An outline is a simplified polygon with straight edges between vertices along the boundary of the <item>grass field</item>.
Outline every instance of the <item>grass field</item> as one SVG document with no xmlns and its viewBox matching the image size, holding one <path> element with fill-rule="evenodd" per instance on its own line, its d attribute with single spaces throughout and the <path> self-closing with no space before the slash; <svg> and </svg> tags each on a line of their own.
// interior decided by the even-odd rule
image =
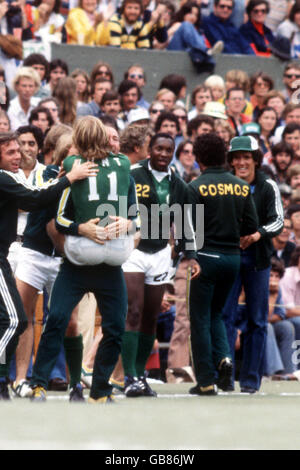
<svg viewBox="0 0 300 470">
<path fill-rule="evenodd" d="M 237 449 L 300 449 L 300 433 L 299 429 L 300 415 L 300 382 L 264 382 L 259 393 L 252 395 L 247 395 L 236 392 L 229 394 L 222 393 L 215 397 L 200 397 L 188 395 L 189 384 L 172 385 L 166 384 L 152 386 L 158 393 L 158 398 L 126 398 L 122 395 L 116 396 L 116 404 L 108 405 L 69 404 L 67 394 L 49 393 L 47 403 L 38 404 L 16 398 L 10 403 L 0 402 L 1 415 L 0 438 L 0 449 L 51 449 L 148 450 Z"/>
</svg>

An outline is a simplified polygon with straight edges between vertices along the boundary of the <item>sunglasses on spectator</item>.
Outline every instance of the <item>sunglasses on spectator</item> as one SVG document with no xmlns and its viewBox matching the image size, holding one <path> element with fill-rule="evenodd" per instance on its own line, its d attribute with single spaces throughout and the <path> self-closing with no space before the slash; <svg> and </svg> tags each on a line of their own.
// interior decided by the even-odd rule
<svg viewBox="0 0 300 470">
<path fill-rule="evenodd" d="M 134 78 L 140 79 L 144 78 L 142 74 L 131 74 L 130 73 L 129 78 L 136 79 Z"/>
<path fill-rule="evenodd" d="M 251 11 L 254 13 L 262 13 L 266 14 L 267 12 L 268 11 L 264 8 L 259 9 L 261 8 L 255 8 Z"/>
<path fill-rule="evenodd" d="M 291 73 L 288 73 L 284 74 L 285 77 L 289 79 L 293 78 L 294 77 L 298 79 L 300 79 L 300 74 Z"/>
<path fill-rule="evenodd" d="M 232 10 L 233 8 L 233 6 L 226 5 L 222 4 L 219 4 L 218 7 L 224 10 L 225 9 Z"/>
<path fill-rule="evenodd" d="M 179 116 L 181 115 L 177 115 L 177 118 L 185 121 L 187 120 L 187 116 L 183 115 Z"/>
<path fill-rule="evenodd" d="M 163 111 L 160 109 L 154 109 L 150 110 L 150 114 L 151 113 L 155 114 L 161 112 Z"/>
<path fill-rule="evenodd" d="M 98 74 L 110 76 L 110 72 L 108 71 L 100 70 L 96 73 Z"/>
</svg>

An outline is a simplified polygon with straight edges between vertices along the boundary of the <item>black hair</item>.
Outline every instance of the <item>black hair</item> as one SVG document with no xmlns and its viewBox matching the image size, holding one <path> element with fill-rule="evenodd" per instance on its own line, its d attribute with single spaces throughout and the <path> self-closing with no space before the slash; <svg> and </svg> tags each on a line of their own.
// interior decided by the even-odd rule
<svg viewBox="0 0 300 470">
<path fill-rule="evenodd" d="M 290 260 L 290 264 L 289 265 L 290 267 L 297 266 L 299 265 L 300 251 L 300 246 L 297 246 L 293 252 L 292 252 Z M 300 205 L 299 207 L 299 212 L 300 210 Z"/>
<path fill-rule="evenodd" d="M 168 139 L 171 140 L 175 148 L 175 142 L 173 138 L 169 134 L 161 132 L 161 133 L 159 132 L 157 133 L 151 137 L 149 144 L 149 149 L 151 149 L 154 145 L 157 139 L 162 138 Z"/>
<path fill-rule="evenodd" d="M 289 144 L 282 140 L 271 148 L 271 152 L 274 159 L 279 153 L 286 153 L 290 155 L 292 160 L 294 157 L 294 153 L 293 149 L 290 144 Z"/>
<path fill-rule="evenodd" d="M 198 115 L 200 116 L 197 116 L 190 121 L 189 120 L 188 125 L 187 132 L 188 136 L 192 136 L 193 131 L 196 131 L 202 123 L 205 123 L 211 126 L 213 131 L 214 129 L 214 118 L 213 118 L 210 116 L 202 115 Z"/>
<path fill-rule="evenodd" d="M 62 68 L 66 74 L 67 75 L 69 75 L 69 70 L 68 66 L 66 62 L 58 58 L 51 61 L 49 65 L 49 76 L 51 72 L 58 67 Z"/>
<path fill-rule="evenodd" d="M 300 131 L 300 125 L 292 122 L 286 125 L 282 134 L 282 139 L 284 139 L 284 138 L 287 134 L 291 134 L 297 130 Z"/>
<path fill-rule="evenodd" d="M 181 8 L 175 13 L 173 22 L 172 23 L 180 22 L 180 23 L 184 21 L 184 16 L 192 11 L 193 8 L 197 8 L 198 12 L 198 19 L 195 25 L 196 28 L 199 29 L 201 22 L 201 11 L 199 7 L 196 2 L 192 1 L 188 1 L 184 4 L 183 4 Z"/>
<path fill-rule="evenodd" d="M 138 86 L 135 82 L 131 80 L 125 79 L 120 84 L 118 90 L 119 96 L 120 94 L 122 98 L 122 95 L 128 91 L 133 88 L 136 88 L 138 92 L 138 99 L 142 98 L 141 97 L 141 92 Z"/>
<path fill-rule="evenodd" d="M 260 168 L 263 160 L 263 154 L 261 150 L 259 149 L 256 150 L 251 152 L 253 160 L 257 164 L 256 167 L 259 168 Z M 227 161 L 229 164 L 230 165 L 234 157 L 235 153 L 236 152 L 228 152 L 227 159 Z"/>
<path fill-rule="evenodd" d="M 277 257 L 272 257 L 271 260 L 271 271 L 278 273 L 281 279 L 283 277 L 285 270 L 284 262 L 283 261 L 276 258 Z"/>
<path fill-rule="evenodd" d="M 231 88 L 227 90 L 225 99 L 228 100 L 230 97 L 231 92 L 236 91 L 242 91 L 245 96 L 245 92 L 243 88 L 239 87 L 234 87 L 232 88 Z"/>
<path fill-rule="evenodd" d="M 184 76 L 177 74 L 169 74 L 169 75 L 164 76 L 160 83 L 159 89 L 161 89 L 165 88 L 172 91 L 176 96 L 177 98 L 182 88 L 187 86 L 186 78 Z"/>
<path fill-rule="evenodd" d="M 295 1 L 290 11 L 289 16 L 289 20 L 292 22 L 294 22 L 295 17 L 296 13 L 300 12 L 300 3 L 299 1 Z"/>
<path fill-rule="evenodd" d="M 197 137 L 194 143 L 193 150 L 196 157 L 196 161 L 202 164 L 206 167 L 219 166 L 224 166 L 226 159 L 226 147 L 223 139 L 216 134 L 217 133 L 213 133 L 204 134 Z"/>
<path fill-rule="evenodd" d="M 247 3 L 246 12 L 249 17 L 250 15 L 250 14 L 255 7 L 261 4 L 264 4 L 266 7 L 266 13 L 269 13 L 270 8 L 267 0 L 250 0 L 248 4 Z"/>
<path fill-rule="evenodd" d="M 120 97 L 117 91 L 113 90 L 108 90 L 110 91 L 105 92 L 103 96 L 102 97 L 101 102 L 101 106 L 102 106 L 108 101 L 113 101 L 117 100 L 120 101 Z"/>
<path fill-rule="evenodd" d="M 186 139 L 182 141 L 181 141 L 178 146 L 176 150 L 175 155 L 176 159 L 179 159 L 181 153 L 184 149 L 185 145 L 190 144 L 194 145 L 190 139 Z"/>
<path fill-rule="evenodd" d="M 167 120 L 175 123 L 176 125 L 177 132 L 180 132 L 180 126 L 179 122 L 178 117 L 171 112 L 166 111 L 162 111 L 164 112 L 161 112 L 156 121 L 155 126 L 155 132 L 159 132 L 160 129 L 163 122 L 163 121 Z"/>
<path fill-rule="evenodd" d="M 39 127 L 32 125 L 25 125 L 27 126 L 22 126 L 18 128 L 16 132 L 18 137 L 23 134 L 28 133 L 34 134 L 33 135 L 37 143 L 39 150 L 41 150 L 43 146 L 44 136 L 43 138 L 43 133 Z"/>
<path fill-rule="evenodd" d="M 269 91 L 273 89 L 274 89 L 274 82 L 271 76 L 266 73 L 262 71 L 258 71 L 258 72 L 251 76 L 250 79 L 250 93 L 251 95 L 254 94 L 254 87 L 256 82 L 258 78 L 260 78 L 267 83 L 268 83 L 269 87 Z"/>
<path fill-rule="evenodd" d="M 111 116 L 104 114 L 106 115 L 102 115 L 104 116 L 99 117 L 99 120 L 106 126 L 114 128 L 115 130 L 119 132 L 119 131 L 116 120 Z"/>
<path fill-rule="evenodd" d="M 42 106 L 38 106 L 32 110 L 29 119 L 29 125 L 30 123 L 31 125 L 33 120 L 37 120 L 38 118 L 39 113 L 43 113 L 46 114 L 49 125 L 50 128 L 54 123 L 54 121 L 50 112 L 48 108 Z"/>
<path fill-rule="evenodd" d="M 24 59 L 23 66 L 28 66 L 30 67 L 34 65 L 43 65 L 45 68 L 45 74 L 44 79 L 47 80 L 48 80 L 49 72 L 49 63 L 47 59 L 41 54 L 35 53 L 33 53 Z"/>
</svg>

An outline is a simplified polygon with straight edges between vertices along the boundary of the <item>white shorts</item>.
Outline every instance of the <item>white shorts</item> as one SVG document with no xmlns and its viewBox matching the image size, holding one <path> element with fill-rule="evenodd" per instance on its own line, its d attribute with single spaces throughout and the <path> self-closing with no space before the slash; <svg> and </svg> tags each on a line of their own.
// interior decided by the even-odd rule
<svg viewBox="0 0 300 470">
<path fill-rule="evenodd" d="M 22 245 L 22 243 L 17 241 L 16 241 L 11 244 L 9 249 L 8 258 L 7 258 L 10 264 L 13 274 L 15 274 L 17 266 L 21 259 L 21 254 L 20 256 Z"/>
<path fill-rule="evenodd" d="M 45 287 L 47 290 L 48 295 L 50 295 L 52 287 L 54 283 L 58 273 L 62 259 L 59 257 L 52 257 L 28 248 L 22 247 L 20 253 L 21 257 L 16 269 L 15 276 L 20 280 L 26 283 L 40 291 Z"/>
<path fill-rule="evenodd" d="M 78 265 L 97 265 L 103 263 L 114 266 L 120 266 L 128 259 L 134 248 L 134 235 L 123 237 L 110 240 L 101 245 L 85 237 L 67 236 L 65 238 L 64 251 L 66 256 L 71 263 Z"/>
<path fill-rule="evenodd" d="M 143 252 L 137 249 L 134 250 L 129 258 L 122 266 L 123 271 L 128 273 L 133 272 L 135 273 L 140 272 L 145 274 L 145 284 L 152 285 L 159 285 L 164 284 L 169 282 L 169 276 L 171 265 L 171 248 L 169 243 L 165 248 L 155 253 L 151 254 Z"/>
</svg>

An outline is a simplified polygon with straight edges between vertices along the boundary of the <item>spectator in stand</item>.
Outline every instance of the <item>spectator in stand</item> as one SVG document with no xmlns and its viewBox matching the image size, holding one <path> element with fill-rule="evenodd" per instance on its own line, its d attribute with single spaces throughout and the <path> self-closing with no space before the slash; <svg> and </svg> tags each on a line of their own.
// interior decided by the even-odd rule
<svg viewBox="0 0 300 470">
<path fill-rule="evenodd" d="M 266 94 L 264 101 L 264 106 L 270 107 L 274 108 L 277 114 L 277 117 L 279 125 L 283 125 L 283 113 L 285 106 L 285 99 L 283 95 L 280 91 L 276 90 L 272 90 Z"/>
<path fill-rule="evenodd" d="M 176 140 L 177 135 L 180 133 L 180 127 L 178 118 L 173 113 L 165 111 L 161 113 L 156 122 L 155 127 L 155 133 L 164 133 L 170 135 L 175 141 L 175 146 L 179 145 L 178 144 L 178 140 L 182 141 L 182 138 Z"/>
<path fill-rule="evenodd" d="M 282 291 L 283 302 L 286 306 L 286 316 L 288 320 L 292 323 L 295 329 L 295 336 L 298 341 L 300 338 L 300 282 L 300 261 L 299 263 L 300 255 L 300 248 L 298 245 L 291 257 L 290 267 L 286 268 L 284 275 L 280 282 L 280 287 Z M 298 213 L 299 217 L 300 215 L 299 211 Z"/>
<path fill-rule="evenodd" d="M 7 114 L 4 110 L 0 109 L 0 133 L 5 132 L 11 131 L 10 130 L 10 122 L 9 118 Z"/>
<path fill-rule="evenodd" d="M 225 92 L 225 83 L 222 77 L 218 75 L 211 75 L 205 80 L 204 84 L 210 88 L 212 93 L 213 101 L 218 101 L 224 98 Z"/>
<path fill-rule="evenodd" d="M 4 69 L 0 64 L 0 110 L 2 110 L 7 111 L 9 107 L 10 101 L 10 92 L 8 87 L 6 83 L 6 79 Z"/>
<path fill-rule="evenodd" d="M 289 102 L 285 107 L 282 113 L 282 118 L 283 122 L 282 125 L 277 128 L 274 136 L 272 140 L 274 144 L 279 142 L 282 138 L 283 132 L 286 126 L 287 125 L 293 123 L 300 125 L 300 103 L 296 104 L 291 102 Z"/>
<path fill-rule="evenodd" d="M 90 101 L 90 80 L 89 76 L 86 71 L 85 71 L 81 69 L 76 69 L 72 72 L 71 77 L 75 80 L 76 84 L 77 102 L 77 107 L 81 106 L 82 104 L 87 103 Z"/>
<path fill-rule="evenodd" d="M 118 90 L 119 95 L 120 95 L 122 111 L 119 115 L 119 119 L 123 120 L 124 125 L 128 125 L 128 113 L 133 109 L 137 109 L 139 108 L 137 104 L 140 98 L 140 91 L 138 85 L 134 82 L 130 80 L 123 80 L 120 84 Z"/>
<path fill-rule="evenodd" d="M 229 120 L 220 119 L 216 119 L 215 123 L 215 131 L 218 136 L 221 137 L 224 142 L 226 146 L 226 149 L 229 149 L 229 145 L 231 140 L 235 135 L 235 133 L 232 127 L 228 121 Z"/>
<path fill-rule="evenodd" d="M 275 35 L 277 28 L 281 22 L 285 20 L 289 13 L 291 7 L 294 1 L 295 0 L 268 0 L 269 6 L 269 12 L 266 19 L 266 25 L 272 30 Z"/>
<path fill-rule="evenodd" d="M 283 262 L 285 267 L 290 266 L 290 262 L 291 256 L 294 251 L 296 247 L 295 243 L 289 240 L 291 234 L 292 228 L 292 223 L 289 217 L 285 216 L 284 221 L 283 229 L 281 233 L 273 238 L 272 241 L 274 250 L 272 256 L 275 257 Z"/>
<path fill-rule="evenodd" d="M 213 53 L 221 52 L 223 49 L 223 44 L 220 40 L 215 44 L 214 48 L 209 49 L 209 45 L 203 33 L 200 29 L 201 17 L 200 9 L 196 2 L 190 1 L 186 1 L 175 15 L 173 24 L 168 28 L 168 43 L 167 50 L 187 51 L 189 54 L 193 62 L 198 64 L 198 71 L 202 63 L 208 65 L 208 70 L 212 71 L 215 63 L 211 57 Z"/>
<path fill-rule="evenodd" d="M 187 137 L 187 120 L 188 122 L 187 112 L 182 106 L 178 105 L 176 105 L 172 112 L 176 117 L 177 115 L 178 121 L 179 119 L 180 131 L 178 135 L 177 133 L 177 140 L 179 136 L 180 137 L 186 139 Z"/>
<path fill-rule="evenodd" d="M 55 59 L 50 62 L 49 69 L 49 80 L 46 86 L 45 87 L 48 92 L 52 95 L 55 87 L 60 79 L 64 77 L 68 76 L 69 72 L 68 66 L 66 62 L 60 59 Z"/>
<path fill-rule="evenodd" d="M 155 100 L 161 102 L 165 108 L 166 111 L 172 111 L 176 103 L 176 95 L 170 90 L 166 88 L 161 88 L 157 93 L 155 97 Z"/>
<path fill-rule="evenodd" d="M 264 100 L 268 92 L 274 88 L 274 82 L 272 78 L 264 72 L 260 71 L 250 77 L 250 93 L 251 97 L 250 100 L 253 107 L 253 120 L 257 119 L 258 111 L 264 107 Z"/>
<path fill-rule="evenodd" d="M 165 111 L 165 108 L 163 104 L 159 101 L 153 101 L 150 106 L 149 108 L 150 122 L 150 126 L 154 128 L 156 122 L 161 112 Z"/>
<path fill-rule="evenodd" d="M 239 31 L 230 20 L 232 13 L 234 3 L 233 0 L 214 0 L 213 12 L 206 18 L 204 24 L 203 22 L 204 33 L 210 44 L 212 46 L 219 40 L 223 41 L 224 45 L 223 53 L 234 54 L 244 54 L 253 55 L 254 53 L 249 43 L 241 36 Z"/>
<path fill-rule="evenodd" d="M 259 110 L 256 121 L 260 125 L 261 131 L 259 142 L 260 143 L 260 147 L 264 156 L 264 163 L 269 163 L 272 157 L 271 152 L 271 138 L 276 128 L 277 124 L 277 115 L 276 110 L 270 107 L 266 107 Z"/>
<path fill-rule="evenodd" d="M 112 86 L 112 82 L 105 78 L 96 78 L 93 82 L 92 80 L 91 91 L 92 101 L 84 104 L 78 108 L 77 113 L 77 117 L 91 115 L 97 117 L 101 117 L 103 113 L 101 109 L 101 104 L 102 98 L 106 92 L 111 90 Z"/>
<path fill-rule="evenodd" d="M 175 94 L 176 98 L 176 105 L 180 105 L 183 107 L 184 105 L 182 101 L 185 97 L 186 96 L 187 82 L 185 77 L 181 75 L 175 74 L 170 74 L 162 78 L 160 84 L 159 89 L 166 89 L 170 90 Z"/>
<path fill-rule="evenodd" d="M 16 35 L 15 29 L 20 29 L 20 35 L 18 38 L 21 40 L 28 40 L 32 39 L 33 35 L 31 30 L 30 17 L 31 8 L 28 4 L 27 6 L 25 1 L 21 0 L 14 0 L 13 2 L 9 1 L 5 1 L 1 2 L 0 13 L 0 19 L 1 25 L 0 30 L 3 35 L 11 34 L 12 35 Z"/>
<path fill-rule="evenodd" d="M 293 242 L 299 249 L 300 243 L 300 205 L 298 204 L 293 204 L 295 205 L 290 205 L 287 210 L 287 217 L 291 217 L 290 218 L 292 225 L 292 233 L 291 231 L 289 240 Z M 299 167 L 298 169 L 298 176 L 300 176 Z M 300 305 L 298 302 L 297 305 Z M 299 180 L 300 182 L 300 177 Z"/>
<path fill-rule="evenodd" d="M 121 110 L 120 96 L 117 92 L 113 90 L 108 91 L 103 94 L 100 105 L 102 113 L 107 116 L 114 118 L 117 124 L 118 129 L 121 130 L 124 128 L 124 122 L 117 118 Z"/>
<path fill-rule="evenodd" d="M 283 36 L 289 39 L 291 46 L 291 58 L 300 58 L 300 2 L 296 0 L 290 11 L 288 18 L 279 25 L 276 32 L 278 36 Z"/>
<path fill-rule="evenodd" d="M 150 103 L 143 98 L 142 89 L 144 87 L 146 83 L 146 75 L 142 66 L 138 64 L 133 64 L 135 65 L 130 66 L 124 75 L 124 79 L 134 81 L 138 86 L 140 90 L 140 98 L 138 102 L 137 101 L 137 105 L 146 109 L 148 109 L 150 105 Z"/>
<path fill-rule="evenodd" d="M 274 175 L 275 180 L 278 184 L 287 182 L 287 173 L 288 169 L 291 165 L 293 160 L 294 154 L 292 147 L 288 144 L 283 141 L 275 145 L 271 148 L 272 160 L 270 164 L 270 168 L 271 168 Z"/>
<path fill-rule="evenodd" d="M 101 61 L 99 61 L 99 62 L 95 64 L 90 75 L 90 80 L 91 86 L 95 80 L 99 78 L 104 78 L 112 83 L 112 87 L 114 87 L 114 79 L 113 72 L 110 65 L 108 63 Z"/>
<path fill-rule="evenodd" d="M 283 132 L 282 136 L 282 140 L 287 143 L 290 144 L 293 149 L 294 153 L 294 159 L 293 164 L 295 164 L 299 162 L 300 158 L 300 125 L 295 123 L 291 123 L 286 126 Z"/>
<path fill-rule="evenodd" d="M 162 48 L 166 42 L 168 38 L 166 23 L 164 18 L 168 8 L 166 4 L 162 2 L 157 2 L 157 3 L 153 10 L 149 9 L 148 6 L 150 6 L 151 0 L 143 0 L 143 23 L 150 23 L 153 25 L 149 32 L 150 48 Z"/>
<path fill-rule="evenodd" d="M 41 87 L 34 96 L 42 99 L 43 98 L 49 95 L 49 91 L 44 88 L 47 82 L 49 71 L 49 63 L 47 59 L 41 54 L 34 53 L 27 56 L 23 62 L 23 66 L 30 67 L 34 68 L 40 77 L 41 83 Z"/>
<path fill-rule="evenodd" d="M 227 72 L 225 76 L 225 87 L 226 91 L 232 88 L 238 87 L 243 89 L 246 95 L 249 91 L 250 87 L 250 80 L 248 75 L 245 71 L 237 69 L 232 69 Z M 245 103 L 246 101 L 245 107 L 242 113 L 252 118 L 253 108 L 250 102 L 246 98 Z M 222 102 L 225 102 L 225 95 L 222 100 Z"/>
<path fill-rule="evenodd" d="M 284 69 L 283 78 L 282 82 L 283 81 L 285 88 L 282 92 L 283 93 L 288 103 L 291 100 L 292 96 L 300 87 L 299 81 L 300 79 L 300 65 L 299 63 L 294 61 L 287 64 Z"/>
<path fill-rule="evenodd" d="M 227 90 L 226 97 L 225 103 L 226 105 L 226 110 L 230 124 L 237 135 L 240 135 L 242 129 L 242 125 L 246 123 L 250 122 L 250 118 L 243 113 L 245 106 L 245 93 L 243 89 L 238 87 Z"/>
<path fill-rule="evenodd" d="M 243 24 L 240 28 L 240 32 L 245 39 L 250 45 L 254 51 L 255 55 L 260 56 L 269 57 L 271 54 L 270 44 L 273 42 L 274 37 L 272 32 L 265 24 L 266 16 L 269 11 L 269 5 L 267 0 L 250 0 L 247 5 L 246 10 L 249 19 L 247 23 Z"/>
<path fill-rule="evenodd" d="M 286 317 L 286 309 L 283 305 L 282 292 L 280 286 L 280 280 L 284 275 L 284 266 L 282 262 L 277 259 L 271 259 L 271 268 L 269 286 L 269 301 L 268 324 L 268 328 L 266 344 L 265 361 L 265 374 L 268 376 L 278 373 L 272 377 L 273 379 L 296 380 L 294 373 L 297 368 L 292 359 L 293 355 L 293 343 L 296 337 L 295 327 Z M 279 358 L 276 360 L 278 354 Z"/>
<path fill-rule="evenodd" d="M 61 78 L 55 87 L 53 92 L 53 96 L 57 99 L 60 105 L 60 122 L 64 124 L 72 126 L 74 124 L 76 117 L 77 104 L 76 83 L 74 79 L 70 77 Z"/>
<path fill-rule="evenodd" d="M 287 172 L 287 183 L 291 188 L 293 190 L 298 189 L 296 188 L 300 187 L 300 165 L 298 164 L 295 165 L 290 167 Z"/>
<path fill-rule="evenodd" d="M 35 106 L 37 106 L 40 100 L 33 96 L 40 87 L 40 79 L 38 74 L 32 67 L 22 67 L 18 69 L 13 82 L 13 87 L 17 95 L 10 103 L 8 114 L 10 121 L 12 130 L 16 130 L 19 126 L 27 125 L 30 113 Z"/>
<path fill-rule="evenodd" d="M 50 112 L 48 109 L 40 106 L 38 106 L 32 110 L 29 119 L 29 124 L 33 125 L 39 128 L 43 133 L 44 138 L 45 136 L 51 127 L 53 126 L 54 122 Z"/>
<path fill-rule="evenodd" d="M 195 87 L 192 93 L 191 99 L 191 103 L 193 107 L 191 111 L 188 114 L 188 120 L 192 119 L 203 112 L 204 107 L 207 102 L 212 101 L 213 101 L 213 98 L 211 88 L 203 84 L 202 84 Z"/>
<path fill-rule="evenodd" d="M 178 146 L 175 153 L 176 160 L 174 162 L 174 166 L 178 172 L 185 182 L 190 182 L 191 178 L 191 173 L 195 167 L 195 156 L 193 150 L 193 145 L 192 141 L 187 139 L 181 142 Z"/>
<path fill-rule="evenodd" d="M 214 130 L 214 121 L 213 117 L 200 115 L 188 122 L 188 130 L 187 132 L 189 137 L 192 142 L 194 142 L 198 136 L 205 134 L 212 133 Z"/>
<path fill-rule="evenodd" d="M 118 47 L 129 49 L 134 49 L 138 48 L 147 49 L 151 48 L 150 37 L 150 31 L 152 30 L 153 24 L 152 20 L 145 24 L 142 15 L 143 9 L 142 0 L 124 0 L 119 13 L 114 14 L 110 19 L 107 26 L 109 39 L 108 40 L 108 45 Z"/>
<path fill-rule="evenodd" d="M 61 0 L 35 0 L 34 4 L 33 15 L 34 23 L 33 27 L 35 39 L 36 38 L 46 42 L 53 41 L 58 42 L 62 42 L 62 34 L 64 26 L 65 20 L 63 16 L 59 12 L 60 10 Z M 66 38 L 64 37 L 64 43 Z"/>
<path fill-rule="evenodd" d="M 39 106 L 41 106 L 47 108 L 50 112 L 55 125 L 59 123 L 59 107 L 60 109 L 59 103 L 57 99 L 53 97 L 47 97 L 49 98 L 44 98 L 44 99 L 40 101 Z"/>
<path fill-rule="evenodd" d="M 99 45 L 101 32 L 98 27 L 99 23 L 102 21 L 103 17 L 97 10 L 97 0 L 79 0 L 79 4 L 77 8 L 74 8 L 70 11 L 65 25 L 67 33 L 67 40 L 68 44 L 76 44 L 93 46 L 98 43 Z"/>
</svg>

